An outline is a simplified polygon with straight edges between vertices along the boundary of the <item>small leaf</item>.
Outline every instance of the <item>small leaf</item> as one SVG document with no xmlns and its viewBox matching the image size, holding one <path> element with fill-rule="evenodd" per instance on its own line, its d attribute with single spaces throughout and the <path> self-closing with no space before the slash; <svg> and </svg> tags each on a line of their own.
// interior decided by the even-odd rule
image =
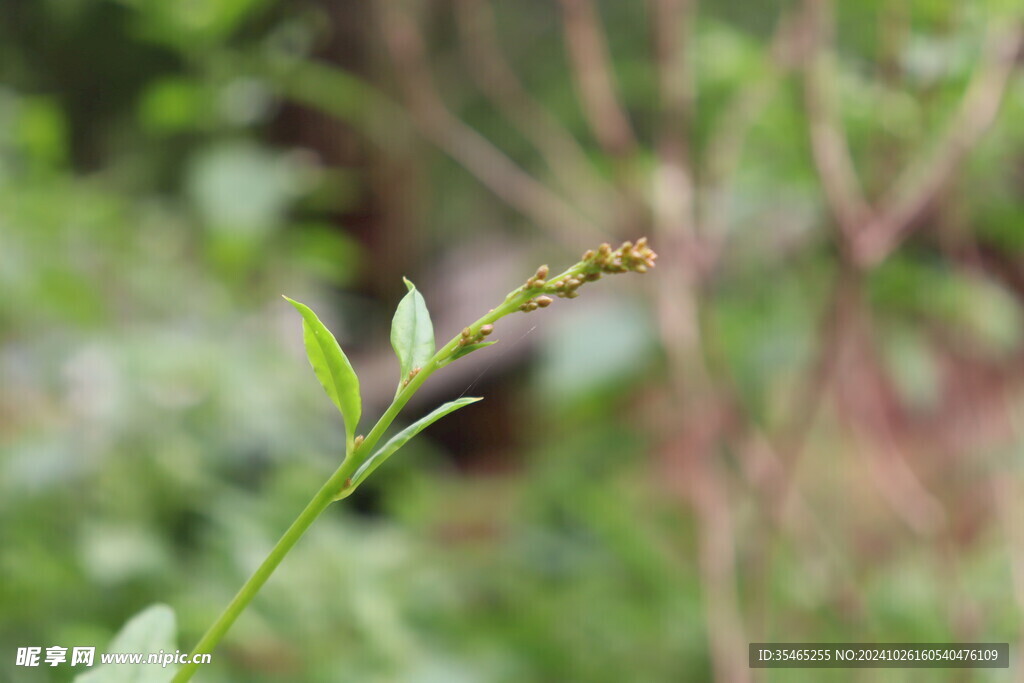
<svg viewBox="0 0 1024 683">
<path fill-rule="evenodd" d="M 287 297 L 283 297 L 299 311 L 303 318 L 303 331 L 304 343 L 310 363 L 318 379 L 329 397 L 341 413 L 345 423 L 347 442 L 350 451 L 361 414 L 361 403 L 358 378 L 350 363 L 333 335 L 322 323 L 310 308 Z"/>
<path fill-rule="evenodd" d="M 398 305 L 393 320 L 391 334 L 391 342 L 400 363 L 400 383 L 407 378 L 411 369 L 424 367 L 435 353 L 435 339 L 430 315 L 423 297 L 408 279 L 404 279 L 408 292 Z"/>
<path fill-rule="evenodd" d="M 404 429 L 393 437 L 364 462 L 352 476 L 350 485 L 346 487 L 338 499 L 346 497 L 379 466 L 388 458 L 424 429 L 441 418 L 465 406 L 483 399 L 478 397 L 465 397 L 444 404 L 427 415 Z"/>
<path fill-rule="evenodd" d="M 498 340 L 481 342 L 480 342 L 461 347 L 455 350 L 450 357 L 450 361 L 453 361 L 463 357 L 474 351 L 497 343 Z"/>
<path fill-rule="evenodd" d="M 177 669 L 173 666 L 166 667 L 145 663 L 145 656 L 149 653 L 174 653 L 176 649 L 176 621 L 174 611 L 166 604 L 154 604 L 129 619 L 107 647 L 100 652 L 107 653 L 144 653 L 144 662 L 140 664 L 106 664 L 75 677 L 74 683 L 168 683 Z"/>
</svg>

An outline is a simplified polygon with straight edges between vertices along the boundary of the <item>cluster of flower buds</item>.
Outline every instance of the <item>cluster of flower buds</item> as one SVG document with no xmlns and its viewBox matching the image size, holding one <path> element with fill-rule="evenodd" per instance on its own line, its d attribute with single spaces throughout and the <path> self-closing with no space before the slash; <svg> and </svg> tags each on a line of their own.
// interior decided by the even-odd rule
<svg viewBox="0 0 1024 683">
<path fill-rule="evenodd" d="M 483 324 L 475 335 L 469 327 L 465 328 L 462 332 L 458 343 L 459 347 L 466 347 L 475 344 L 481 343 L 485 337 L 490 335 L 494 331 L 494 326 L 490 324 Z"/>
<path fill-rule="evenodd" d="M 531 289 L 537 287 L 543 287 L 546 283 L 546 279 L 550 270 L 547 265 L 541 265 L 537 270 L 535 274 L 526 280 L 523 289 Z"/>
<path fill-rule="evenodd" d="M 540 289 L 544 292 L 563 298 L 570 299 L 578 297 L 578 290 L 583 284 L 600 279 L 604 273 L 645 272 L 654 265 L 657 255 L 648 245 L 646 238 L 641 238 L 634 244 L 628 241 L 623 243 L 618 249 L 614 249 L 607 243 L 601 244 L 597 250 L 589 250 L 583 255 L 581 263 L 571 270 L 572 275 L 550 282 L 546 281 L 549 271 L 546 265 L 540 266 L 534 275 L 527 279 L 521 290 Z M 519 310 L 529 312 L 546 307 L 554 301 L 548 296 L 539 296 L 529 299 L 520 305 Z"/>
<path fill-rule="evenodd" d="M 597 251 L 589 250 L 583 255 L 583 261 L 602 272 L 609 273 L 622 273 L 630 271 L 641 273 L 646 272 L 648 268 L 654 267 L 657 254 L 648 246 L 646 237 L 639 239 L 635 245 L 629 241 L 624 242 L 619 248 L 614 251 L 608 243 L 601 244 Z"/>
<path fill-rule="evenodd" d="M 568 278 L 559 282 L 552 286 L 551 291 L 557 296 L 564 298 L 575 298 L 579 295 L 577 291 L 585 282 L 594 281 L 600 279 L 601 272 L 590 272 L 582 273 L 577 276 Z"/>
<path fill-rule="evenodd" d="M 521 305 L 520 304 L 519 310 L 526 312 L 530 312 L 538 309 L 539 308 L 545 308 L 550 305 L 553 301 L 549 296 L 540 296 L 528 300 Z"/>
<path fill-rule="evenodd" d="M 413 379 L 420 373 L 421 368 L 417 367 L 410 370 L 406 377 L 403 380 L 402 385 L 402 389 L 409 385 Z"/>
</svg>

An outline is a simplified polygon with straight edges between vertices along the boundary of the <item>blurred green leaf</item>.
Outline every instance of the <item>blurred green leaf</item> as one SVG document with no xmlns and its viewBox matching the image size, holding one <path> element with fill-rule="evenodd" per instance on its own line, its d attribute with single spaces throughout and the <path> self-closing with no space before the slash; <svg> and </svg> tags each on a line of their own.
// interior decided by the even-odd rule
<svg viewBox="0 0 1024 683">
<path fill-rule="evenodd" d="M 129 619 L 103 652 L 116 653 L 141 653 L 176 652 L 176 621 L 173 609 L 165 604 L 154 604 Z M 104 665 L 74 678 L 75 683 L 165 683 L 173 677 L 177 667 L 165 667 L 144 663 L 137 665 L 124 664 Z"/>
<path fill-rule="evenodd" d="M 361 415 L 361 402 L 358 377 L 334 336 L 322 323 L 313 311 L 308 307 L 287 297 L 283 297 L 299 311 L 303 318 L 304 343 L 309 360 L 319 381 L 332 401 L 341 413 L 345 423 L 347 442 L 351 446 Z"/>
<path fill-rule="evenodd" d="M 398 304 L 392 323 L 391 342 L 400 363 L 399 385 L 407 378 L 411 370 L 424 367 L 435 352 L 435 342 L 432 322 L 424 299 L 410 280 L 403 279 L 409 291 Z"/>
<path fill-rule="evenodd" d="M 148 39 L 176 47 L 184 51 L 197 49 L 225 39 L 247 19 L 254 15 L 267 4 L 266 0 L 209 0 L 198 3 L 151 3 L 140 0 L 121 0 L 136 10 L 139 33 Z"/>
<path fill-rule="evenodd" d="M 220 144 L 203 150 L 193 159 L 188 176 L 188 191 L 209 230 L 217 237 L 245 242 L 257 243 L 281 224 L 288 206 L 304 188 L 300 171 L 288 158 L 249 142 L 232 142 Z"/>
<path fill-rule="evenodd" d="M 194 80 L 176 77 L 160 79 L 149 85 L 143 93 L 138 106 L 138 115 L 141 126 L 154 133 L 170 133 L 188 129 L 196 125 L 208 108 L 207 96 L 201 84 Z"/>
<path fill-rule="evenodd" d="M 980 272 L 965 272 L 943 263 L 917 258 L 907 254 L 896 254 L 870 274 L 869 291 L 874 305 L 891 314 L 911 314 L 937 322 L 959 341 L 981 354 L 998 355 L 1020 348 L 1024 318 L 1013 295 L 994 279 Z"/>
<path fill-rule="evenodd" d="M 56 102 L 48 98 L 40 97 L 24 98 L 19 104 L 16 135 L 27 158 L 36 169 L 60 166 L 65 160 L 67 149 L 67 124 L 63 113 Z"/>
<path fill-rule="evenodd" d="M 404 429 L 393 437 L 363 463 L 352 477 L 351 486 L 347 487 L 341 497 L 346 497 L 352 493 L 359 484 L 363 481 L 388 458 L 428 426 L 445 416 L 465 406 L 483 400 L 479 397 L 464 397 L 444 404 L 427 415 Z"/>
<path fill-rule="evenodd" d="M 349 285 L 362 270 L 360 266 L 365 256 L 360 244 L 347 233 L 328 223 L 309 222 L 294 224 L 289 227 L 288 242 L 296 267 L 313 279 L 323 281 L 342 288 Z"/>
</svg>

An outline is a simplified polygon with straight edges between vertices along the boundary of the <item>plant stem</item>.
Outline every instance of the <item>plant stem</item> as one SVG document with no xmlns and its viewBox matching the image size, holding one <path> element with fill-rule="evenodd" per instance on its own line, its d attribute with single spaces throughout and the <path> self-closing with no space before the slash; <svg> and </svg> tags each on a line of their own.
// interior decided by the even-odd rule
<svg viewBox="0 0 1024 683">
<path fill-rule="evenodd" d="M 329 479 L 323 485 L 280 539 L 261 564 L 249 578 L 192 650 L 190 660 L 195 660 L 195 655 L 211 652 L 238 617 L 248 605 L 279 564 L 314 521 L 331 503 L 336 492 L 342 487 L 343 483 L 355 470 L 357 464 L 354 458 L 347 458 Z M 199 664 L 191 663 L 183 666 L 172 679 L 172 683 L 183 683 L 190 680 Z"/>
<path fill-rule="evenodd" d="M 283 559 L 320 514 L 327 508 L 350 483 L 350 478 L 371 453 L 374 447 L 412 396 L 431 374 L 448 363 L 463 337 L 459 334 L 434 354 L 426 364 L 395 397 L 392 403 L 360 444 L 322 486 L 255 571 L 202 637 L 191 653 L 190 661 L 194 660 L 196 655 L 211 653 L 238 617 L 246 608 Z M 470 325 L 468 329 L 474 337 L 483 325 L 489 324 L 518 310 L 522 304 L 545 291 L 543 286 L 519 288 L 508 294 L 503 303 Z M 184 683 L 190 680 L 199 666 L 195 662 L 181 666 L 171 683 Z M 587 266 L 581 262 L 548 281 L 549 285 L 585 271 Z"/>
</svg>

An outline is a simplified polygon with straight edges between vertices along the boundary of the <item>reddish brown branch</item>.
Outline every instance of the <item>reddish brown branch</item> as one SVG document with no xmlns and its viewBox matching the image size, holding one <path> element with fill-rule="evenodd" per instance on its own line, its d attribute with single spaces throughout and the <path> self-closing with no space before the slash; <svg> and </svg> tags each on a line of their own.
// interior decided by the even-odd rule
<svg viewBox="0 0 1024 683">
<path fill-rule="evenodd" d="M 574 249 L 592 240 L 593 226 L 559 196 L 518 166 L 489 141 L 450 112 L 436 91 L 428 66 L 422 39 L 415 23 L 406 13 L 387 4 L 382 5 L 379 13 L 386 46 L 394 62 L 396 74 L 414 124 L 423 136 L 460 164 L 500 199 L 549 232 L 553 237 L 567 241 Z"/>
<path fill-rule="evenodd" d="M 958 109 L 949 123 L 945 132 L 934 149 L 922 153 L 919 159 L 910 164 L 881 203 L 876 219 L 865 232 L 858 246 L 856 257 L 862 265 L 869 266 L 879 263 L 916 227 L 960 169 L 964 161 L 996 119 L 1024 40 L 1024 30 L 1018 21 L 1009 26 L 997 25 L 990 29 L 982 59 L 969 84 Z"/>
<path fill-rule="evenodd" d="M 805 109 L 807 113 L 812 154 L 830 211 L 847 241 L 853 240 L 857 232 L 870 216 L 871 211 L 861 189 L 841 123 L 835 88 L 836 78 L 832 46 L 833 34 L 833 8 L 830 0 L 804 0 L 803 30 L 813 50 L 803 75 Z"/>
<path fill-rule="evenodd" d="M 910 163 L 875 210 L 864 198 L 840 120 L 836 95 L 832 90 L 836 81 L 832 37 L 832 0 L 804 0 L 804 30 L 814 48 L 814 55 L 804 72 L 805 107 L 809 122 L 812 154 L 831 214 L 840 228 L 852 261 L 861 267 L 871 267 L 883 261 L 921 221 L 959 170 L 964 160 L 995 121 L 1024 39 L 1024 33 L 1019 20 L 991 27 L 984 54 L 956 112 L 938 144 Z"/>
<path fill-rule="evenodd" d="M 596 173 L 579 143 L 548 109 L 529 94 L 503 55 L 496 29 L 493 8 L 489 0 L 455 0 L 454 7 L 467 64 L 476 84 L 501 115 L 505 116 L 518 132 L 534 146 L 565 191 L 574 195 L 582 206 L 590 209 L 589 214 L 598 221 L 605 220 L 613 213 L 610 204 L 617 190 Z"/>
<path fill-rule="evenodd" d="M 614 83 L 604 31 L 592 0 L 560 0 L 563 10 L 566 44 L 571 67 L 583 107 L 583 112 L 600 146 L 610 155 L 616 157 L 626 157 L 635 149 L 636 141 L 627 114 L 618 97 Z"/>
</svg>

